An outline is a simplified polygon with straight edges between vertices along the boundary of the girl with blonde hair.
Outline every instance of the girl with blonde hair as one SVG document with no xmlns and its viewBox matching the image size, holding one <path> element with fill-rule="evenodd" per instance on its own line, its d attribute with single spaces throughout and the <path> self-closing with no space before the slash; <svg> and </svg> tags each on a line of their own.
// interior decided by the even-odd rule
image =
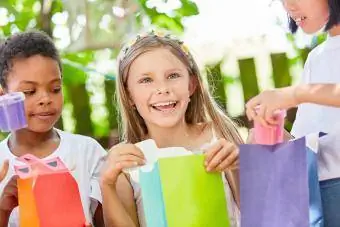
<svg viewBox="0 0 340 227">
<path fill-rule="evenodd" d="M 243 142 L 235 125 L 231 120 L 216 103 L 203 83 L 200 74 L 197 64 L 183 42 L 171 36 L 153 32 L 138 37 L 128 46 L 122 49 L 119 61 L 117 81 L 117 96 L 121 116 L 122 132 L 122 143 L 112 148 L 101 176 L 101 188 L 104 202 L 103 206 L 105 219 L 107 226 L 146 226 L 139 182 L 129 174 L 123 173 L 123 169 L 139 166 L 145 164 L 145 158 L 142 152 L 135 144 L 148 139 L 153 139 L 159 148 L 172 147 L 183 147 L 190 151 L 202 150 L 205 154 L 205 166 L 207 171 L 215 171 L 223 173 L 225 184 L 225 189 L 231 226 L 239 226 L 239 212 L 238 145 Z"/>
</svg>

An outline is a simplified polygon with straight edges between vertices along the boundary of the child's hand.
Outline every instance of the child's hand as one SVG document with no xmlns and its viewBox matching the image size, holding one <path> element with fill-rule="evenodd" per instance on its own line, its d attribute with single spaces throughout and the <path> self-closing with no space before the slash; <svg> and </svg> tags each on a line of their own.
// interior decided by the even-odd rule
<svg viewBox="0 0 340 227">
<path fill-rule="evenodd" d="M 239 165 L 239 150 L 236 145 L 221 138 L 205 152 L 206 156 L 205 160 L 205 164 L 207 171 L 216 171 L 220 172 L 230 170 L 237 169 Z"/>
<path fill-rule="evenodd" d="M 0 209 L 1 211 L 10 212 L 16 207 L 18 206 L 18 197 L 17 180 L 17 176 L 13 176 L 6 185 L 3 190 L 0 196 Z"/>
<path fill-rule="evenodd" d="M 6 185 L 3 189 L 2 193 L 0 195 L 0 213 L 5 214 L 5 216 L 0 216 L 3 218 L 9 218 L 9 216 L 13 209 L 18 206 L 17 184 L 17 177 L 13 176 Z M 9 167 L 9 163 L 7 159 L 3 164 L 0 171 L 0 182 L 3 181 L 6 176 L 8 172 Z M 0 226 L 1 224 L 2 223 L 0 219 Z"/>
<path fill-rule="evenodd" d="M 2 182 L 2 180 L 6 177 L 9 167 L 9 161 L 7 160 L 6 159 L 2 166 L 0 172 L 0 182 Z"/>
<path fill-rule="evenodd" d="M 101 175 L 101 179 L 102 183 L 108 185 L 115 186 L 118 177 L 122 170 L 126 168 L 130 168 L 139 166 L 145 164 L 145 160 L 144 155 L 139 148 L 132 144 L 119 144 L 111 149 L 109 153 Z"/>
<path fill-rule="evenodd" d="M 273 117 L 276 110 L 281 109 L 289 109 L 298 105 L 299 104 L 298 100 L 295 95 L 297 87 L 292 86 L 288 87 L 271 90 L 268 90 L 263 92 L 249 100 L 246 105 L 246 114 L 249 120 L 259 121 L 262 125 L 267 126 L 271 124 L 277 124 L 277 120 Z M 256 110 L 255 112 L 255 108 L 259 108 Z"/>
</svg>

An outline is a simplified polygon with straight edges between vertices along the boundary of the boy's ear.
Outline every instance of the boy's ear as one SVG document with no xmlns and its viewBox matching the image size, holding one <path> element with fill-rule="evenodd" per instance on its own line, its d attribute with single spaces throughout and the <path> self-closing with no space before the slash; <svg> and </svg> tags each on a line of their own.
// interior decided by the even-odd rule
<svg viewBox="0 0 340 227">
<path fill-rule="evenodd" d="M 190 96 L 194 93 L 197 87 L 198 81 L 197 76 L 192 76 L 190 77 L 189 86 L 189 92 Z"/>
</svg>

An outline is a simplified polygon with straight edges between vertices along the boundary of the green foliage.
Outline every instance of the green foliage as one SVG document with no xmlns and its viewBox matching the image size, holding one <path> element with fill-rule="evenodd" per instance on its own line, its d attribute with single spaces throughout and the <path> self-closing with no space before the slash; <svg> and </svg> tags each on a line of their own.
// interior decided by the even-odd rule
<svg viewBox="0 0 340 227">
<path fill-rule="evenodd" d="M 7 13 L 5 17 L 7 22 L 1 21 L 0 32 L 0 40 L 5 38 L 15 33 L 33 29 L 49 31 L 53 34 L 53 30 L 59 26 L 52 22 L 52 18 L 56 13 L 65 12 L 68 14 L 68 20 L 74 19 L 82 13 L 88 13 L 91 17 L 87 20 L 91 29 L 92 37 L 97 43 L 103 40 L 102 34 L 112 34 L 113 39 L 122 35 L 116 33 L 119 31 L 124 34 L 129 31 L 120 31 L 118 27 L 109 26 L 109 31 L 104 31 L 97 23 L 102 19 L 104 15 L 110 15 L 112 21 L 111 25 L 119 26 L 121 23 L 120 19 L 116 17 L 112 14 L 112 7 L 116 2 L 106 0 L 86 1 L 88 5 L 84 7 L 84 1 L 72 0 L 71 2 L 59 0 L 53 0 L 50 10 L 44 17 L 40 0 L 0 0 L 0 8 L 4 9 Z M 114 77 L 113 73 L 105 74 L 104 92 L 106 97 L 105 107 L 109 115 L 98 120 L 94 123 L 90 122 L 91 111 L 97 111 L 91 108 L 90 99 L 91 94 L 87 91 L 86 84 L 88 78 L 91 72 L 96 70 L 88 66 L 95 62 L 95 55 L 97 50 L 89 49 L 79 52 L 67 52 L 68 48 L 61 50 L 62 65 L 63 63 L 64 98 L 67 105 L 72 104 L 73 117 L 75 121 L 75 132 L 93 136 L 94 132 L 101 134 L 106 131 L 108 124 L 112 130 L 118 126 L 116 104 L 113 99 L 115 91 L 114 84 Z M 181 6 L 168 14 L 159 12 L 155 7 L 149 9 L 147 0 L 140 0 L 136 2 L 139 8 L 132 18 L 131 23 L 136 25 L 137 29 L 143 27 L 142 21 L 145 17 L 149 19 L 154 26 L 171 30 L 177 34 L 183 32 L 182 18 L 199 14 L 196 4 L 189 0 L 181 0 Z M 119 48 L 109 48 L 110 53 L 109 55 L 112 59 L 116 58 Z M 52 37 L 59 41 L 65 37 Z M 5 135 L 0 133 L 0 140 Z M 70 31 L 75 28 L 69 27 Z M 103 123 L 98 125 L 98 121 Z M 47 17 L 50 21 L 46 22 Z"/>
<path fill-rule="evenodd" d="M 67 53 L 62 55 L 63 67 L 63 76 L 64 76 L 63 80 L 65 84 L 66 85 L 70 85 L 85 84 L 87 77 L 87 73 L 84 68 L 86 66 L 94 60 L 94 55 L 93 51 L 88 50 L 90 51 L 86 51 L 77 53 Z"/>
<path fill-rule="evenodd" d="M 199 12 L 197 7 L 196 4 L 189 0 L 181 0 L 181 7 L 175 10 L 174 9 L 173 15 L 168 15 L 164 13 L 159 13 L 155 7 L 149 9 L 147 5 L 148 1 L 149 0 L 140 0 L 139 2 L 145 14 L 150 18 L 152 23 L 162 28 L 168 29 L 178 33 L 183 32 L 182 18 L 185 17 L 197 15 Z"/>
</svg>

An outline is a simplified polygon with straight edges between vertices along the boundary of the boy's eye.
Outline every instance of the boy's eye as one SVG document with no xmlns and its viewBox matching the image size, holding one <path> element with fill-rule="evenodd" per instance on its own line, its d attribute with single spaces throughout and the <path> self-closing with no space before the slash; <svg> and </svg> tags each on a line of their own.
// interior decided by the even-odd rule
<svg viewBox="0 0 340 227">
<path fill-rule="evenodd" d="M 22 92 L 26 95 L 33 95 L 35 92 L 35 90 L 26 90 Z"/>
<path fill-rule="evenodd" d="M 148 83 L 152 82 L 152 79 L 150 77 L 146 77 L 141 79 L 140 78 L 139 83 Z"/>
<path fill-rule="evenodd" d="M 167 77 L 170 79 L 174 79 L 180 77 L 180 74 L 178 73 L 172 73 Z"/>
</svg>

